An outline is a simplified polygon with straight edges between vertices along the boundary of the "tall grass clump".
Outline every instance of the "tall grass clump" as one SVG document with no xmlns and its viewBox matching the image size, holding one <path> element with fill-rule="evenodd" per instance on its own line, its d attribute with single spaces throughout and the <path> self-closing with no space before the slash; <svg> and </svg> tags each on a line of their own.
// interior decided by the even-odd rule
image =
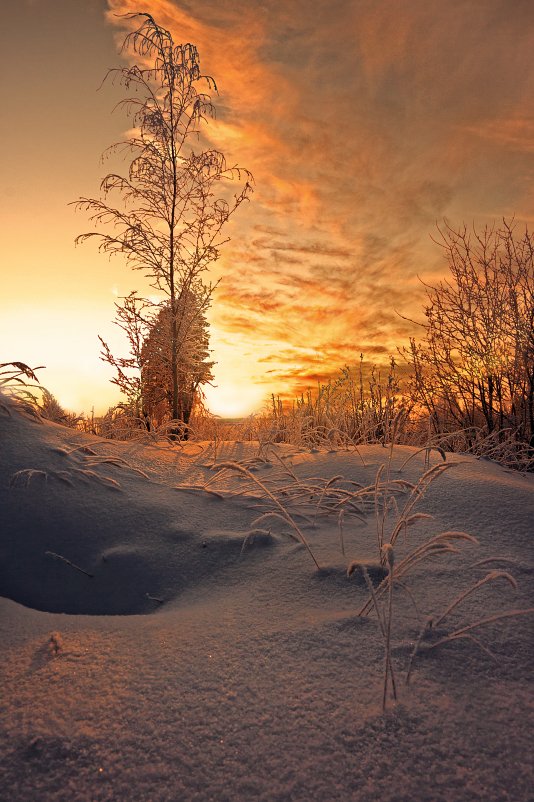
<svg viewBox="0 0 534 802">
<path fill-rule="evenodd" d="M 36 374 L 43 366 L 32 368 L 20 361 L 0 363 L 0 408 L 5 414 L 10 414 L 9 405 L 2 401 L 1 396 L 3 395 L 11 399 L 17 404 L 18 408 L 39 418 L 39 400 L 36 392 L 40 390 L 39 380 Z"/>
<path fill-rule="evenodd" d="M 319 385 L 315 391 L 307 390 L 292 402 L 284 401 L 278 396 L 272 396 L 270 408 L 258 420 L 259 437 L 274 443 L 285 443 L 301 446 L 349 447 L 366 443 L 390 442 L 394 422 L 403 406 L 399 391 L 399 385 L 395 360 L 391 359 L 386 375 L 375 367 L 366 365 L 362 354 L 357 369 L 343 367 L 338 376 Z"/>
</svg>

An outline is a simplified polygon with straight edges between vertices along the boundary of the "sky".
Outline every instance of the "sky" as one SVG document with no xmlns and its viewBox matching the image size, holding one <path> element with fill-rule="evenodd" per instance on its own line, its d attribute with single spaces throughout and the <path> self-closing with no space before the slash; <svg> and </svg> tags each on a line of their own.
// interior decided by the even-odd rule
<svg viewBox="0 0 534 802">
<path fill-rule="evenodd" d="M 529 0 L 331 0 L 201 0 L 46 0 L 20 0 L 3 8 L 0 55 L 0 140 L 2 147 L 0 194 L 0 362 L 15 360 L 46 367 L 40 379 L 69 410 L 101 412 L 120 398 L 110 381 L 111 369 L 99 359 L 98 333 L 118 352 L 126 348 L 113 322 L 115 301 L 132 290 L 147 291 L 146 282 L 117 258 L 110 261 L 91 244 L 74 247 L 74 237 L 91 228 L 86 215 L 68 204 L 81 196 L 98 197 L 100 180 L 110 168 L 100 158 L 107 146 L 124 138 L 130 122 L 114 105 L 125 95 L 117 86 L 101 82 L 108 68 L 125 64 L 118 51 L 125 32 L 120 13 L 146 10 L 173 33 L 176 42 L 192 41 L 200 51 L 202 72 L 215 77 L 217 120 L 210 122 L 205 136 L 233 162 L 250 170 L 255 178 L 255 194 L 228 227 L 230 238 L 211 277 L 221 279 L 210 313 L 212 357 L 217 361 L 215 387 L 208 389 L 208 403 L 215 413 L 234 417 L 260 408 L 271 392 L 297 393 L 364 357 L 370 362 L 384 363 L 419 330 L 403 318 L 423 319 L 424 282 L 435 282 L 447 273 L 443 255 L 432 239 L 440 221 L 479 227 L 514 216 L 519 227 L 534 224 L 534 4 Z"/>
</svg>

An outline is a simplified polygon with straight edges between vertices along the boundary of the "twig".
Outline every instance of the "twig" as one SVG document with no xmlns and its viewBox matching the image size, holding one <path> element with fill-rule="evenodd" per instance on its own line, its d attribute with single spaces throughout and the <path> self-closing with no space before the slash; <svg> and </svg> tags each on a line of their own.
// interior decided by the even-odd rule
<svg viewBox="0 0 534 802">
<path fill-rule="evenodd" d="M 45 551 L 45 555 L 51 556 L 53 558 L 61 561 L 75 569 L 80 572 L 91 578 L 95 578 L 93 574 L 89 573 L 63 556 L 51 551 Z"/>
<path fill-rule="evenodd" d="M 159 604 L 163 604 L 165 600 L 159 597 L 156 597 L 152 595 L 147 592 L 145 595 L 148 599 L 158 602 Z"/>
</svg>

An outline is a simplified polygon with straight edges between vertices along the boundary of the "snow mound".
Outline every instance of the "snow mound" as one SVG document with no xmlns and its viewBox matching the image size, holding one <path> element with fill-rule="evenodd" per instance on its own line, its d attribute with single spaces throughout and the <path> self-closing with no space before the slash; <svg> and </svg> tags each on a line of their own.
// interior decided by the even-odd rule
<svg viewBox="0 0 534 802">
<path fill-rule="evenodd" d="M 123 455 L 126 449 L 120 444 L 106 444 L 55 425 L 22 416 L 14 414 L 0 416 L 0 502 L 4 520 L 2 528 L 0 594 L 30 607 L 51 612 L 98 614 L 129 614 L 154 612 L 160 600 L 169 601 L 186 588 L 204 582 L 217 583 L 228 568 L 235 568 L 247 530 L 247 515 L 241 502 L 208 495 L 178 493 L 167 483 L 141 476 Z"/>
<path fill-rule="evenodd" d="M 13 801 L 80 802 L 92 801 L 290 802 L 444 802 L 531 801 L 534 782 L 534 703 L 531 679 L 534 645 L 531 616 L 500 618 L 440 646 L 438 641 L 481 619 L 532 606 L 534 479 L 470 457 L 447 455 L 447 470 L 431 483 L 415 509 L 426 514 L 400 533 L 395 548 L 396 565 L 438 533 L 463 530 L 479 541 L 459 541 L 459 550 L 415 563 L 394 589 L 390 657 L 397 679 L 398 701 L 389 696 L 383 712 L 384 640 L 375 614 L 358 615 L 370 599 L 362 562 L 373 575 L 382 510 L 373 504 L 373 490 L 385 475 L 391 483 L 384 541 L 391 537 L 396 517 L 427 468 L 412 448 L 396 447 L 365 446 L 357 454 L 279 447 L 269 453 L 252 443 L 194 444 L 180 448 L 109 442 L 27 418 L 5 406 L 0 413 L 0 595 L 0 686 L 3 690 L 0 747 L 3 798 Z M 466 596 L 420 645 L 407 687 L 406 678 L 417 639 L 428 616 L 437 621 L 454 599 L 495 569 L 500 574 Z M 355 560 L 359 566 L 348 578 L 347 567 Z M 380 593 L 380 571 L 372 579 Z M 514 574 L 517 588 L 503 573 Z M 387 594 L 378 600 L 385 612 Z"/>
</svg>

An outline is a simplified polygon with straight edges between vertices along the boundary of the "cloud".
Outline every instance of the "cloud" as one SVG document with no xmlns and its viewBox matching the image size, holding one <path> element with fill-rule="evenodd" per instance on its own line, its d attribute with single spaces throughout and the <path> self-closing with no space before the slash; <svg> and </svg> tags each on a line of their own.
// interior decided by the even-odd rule
<svg viewBox="0 0 534 802">
<path fill-rule="evenodd" d="M 272 252 L 277 252 L 292 251 L 297 253 L 309 255 L 331 257 L 345 259 L 351 257 L 351 251 L 347 249 L 337 248 L 337 249 L 329 247 L 324 244 L 319 242 L 307 245 L 301 245 L 278 241 L 273 241 L 263 238 L 252 241 L 253 246 L 259 249 L 266 249 Z"/>
<path fill-rule="evenodd" d="M 211 319 L 235 339 L 235 347 L 255 348 L 259 365 L 269 365 L 269 354 L 284 363 L 266 378 L 296 382 L 298 371 L 310 368 L 299 349 L 303 343 L 323 352 L 332 365 L 342 363 L 354 345 L 382 359 L 418 330 L 395 312 L 420 319 L 425 291 L 417 277 L 439 276 L 446 269 L 441 252 L 429 239 L 436 222 L 446 217 L 454 223 L 480 221 L 515 213 L 518 218 L 531 216 L 534 178 L 534 7 L 529 0 L 516 0 L 513 10 L 502 0 L 488 0 L 480 5 L 468 0 L 412 0 L 407 4 L 382 0 L 291 0 L 178 2 L 147 0 L 144 7 L 180 41 L 193 41 L 199 48 L 205 70 L 214 75 L 221 94 L 215 99 L 219 117 L 205 133 L 232 161 L 251 169 L 257 181 L 253 201 L 231 228 L 232 241 L 224 251 L 219 268 L 224 280 L 217 292 Z M 137 10 L 135 0 L 109 0 L 110 22 L 118 24 L 111 14 Z"/>
<path fill-rule="evenodd" d="M 488 141 L 512 150 L 521 151 L 528 153 L 534 153 L 534 118 L 527 119 L 523 118 L 506 119 L 495 119 L 481 122 L 477 125 L 469 126 L 465 126 L 464 130 L 469 133 Z"/>
</svg>

